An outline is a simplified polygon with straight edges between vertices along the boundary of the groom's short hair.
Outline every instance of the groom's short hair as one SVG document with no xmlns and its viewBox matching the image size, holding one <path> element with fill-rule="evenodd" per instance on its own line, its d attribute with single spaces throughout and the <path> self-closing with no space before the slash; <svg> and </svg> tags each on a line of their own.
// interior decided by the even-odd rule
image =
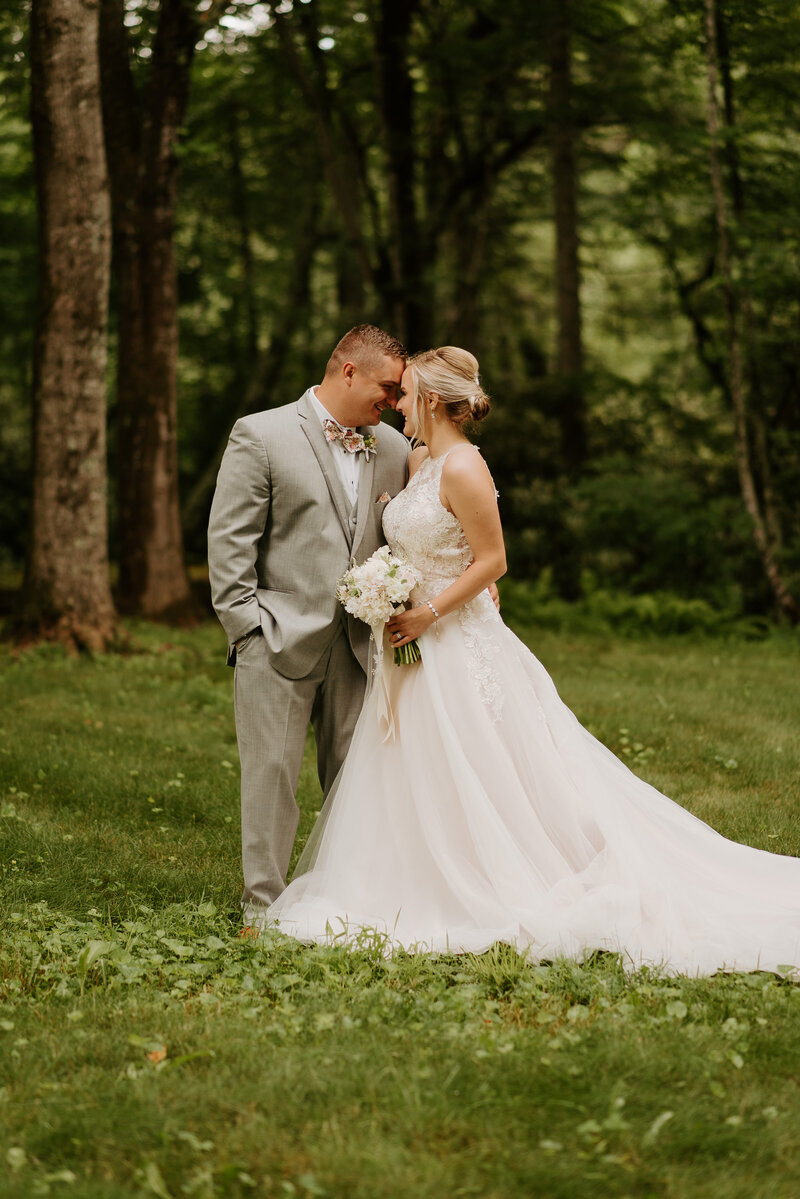
<svg viewBox="0 0 800 1199">
<path fill-rule="evenodd" d="M 353 362 L 358 366 L 369 367 L 385 356 L 406 361 L 408 353 L 403 344 L 396 338 L 377 327 L 369 324 L 361 324 L 350 329 L 339 341 L 332 352 L 326 368 L 326 374 L 334 371 L 347 361 Z"/>
</svg>

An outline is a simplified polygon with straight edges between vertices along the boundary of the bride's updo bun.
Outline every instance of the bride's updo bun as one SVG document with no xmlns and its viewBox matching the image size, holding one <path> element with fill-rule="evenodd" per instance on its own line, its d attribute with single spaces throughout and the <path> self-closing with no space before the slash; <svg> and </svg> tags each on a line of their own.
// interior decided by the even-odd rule
<svg viewBox="0 0 800 1199">
<path fill-rule="evenodd" d="M 485 418 L 490 410 L 490 400 L 483 390 L 479 380 L 479 365 L 475 356 L 465 349 L 453 346 L 445 346 L 418 354 L 409 361 L 415 382 L 417 399 L 435 393 L 445 406 L 448 419 L 458 427 L 468 422 L 477 422 Z"/>
</svg>

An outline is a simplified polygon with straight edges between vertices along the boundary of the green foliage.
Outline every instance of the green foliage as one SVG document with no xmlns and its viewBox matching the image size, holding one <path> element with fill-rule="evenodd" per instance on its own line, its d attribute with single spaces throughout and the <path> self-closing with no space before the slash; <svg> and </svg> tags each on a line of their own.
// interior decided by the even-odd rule
<svg viewBox="0 0 800 1199">
<path fill-rule="evenodd" d="M 672 470 L 653 464 L 650 469 L 631 470 L 631 464 L 620 455 L 598 462 L 596 469 L 576 486 L 574 493 L 574 519 L 578 522 L 586 567 L 612 588 L 636 593 L 667 589 L 687 598 L 703 598 L 722 610 L 733 605 L 748 578 L 758 574 L 746 513 L 726 488 L 713 493 L 705 480 L 696 479 L 684 470 Z"/>
<path fill-rule="evenodd" d="M 670 467 L 619 453 L 596 461 L 590 473 L 571 486 L 542 479 L 512 486 L 505 502 L 513 515 L 507 537 L 511 573 L 521 578 L 535 578 L 544 571 L 558 589 L 559 574 L 574 560 L 583 568 L 584 599 L 596 605 L 590 593 L 598 589 L 637 597 L 645 594 L 667 592 L 688 601 L 699 601 L 717 611 L 720 628 L 730 613 L 762 612 L 768 601 L 759 571 L 749 523 L 741 503 L 730 494 L 726 479 L 702 478 L 683 461 Z M 711 617 L 700 625 L 711 630 L 716 624 Z"/>
<path fill-rule="evenodd" d="M 154 1195 L 403 1198 L 463 1194 L 515 1196 L 660 1195 L 691 1199 L 790 1196 L 799 1183 L 797 1061 L 800 989 L 785 977 L 757 974 L 697 980 L 627 973 L 613 955 L 537 965 L 503 944 L 481 957 L 387 954 L 383 938 L 365 936 L 357 947 L 305 947 L 271 932 L 256 940 L 239 938 L 238 777 L 232 715 L 232 672 L 224 666 L 225 636 L 212 624 L 185 633 L 134 623 L 127 652 L 92 659 L 71 657 L 54 646 L 0 654 L 0 687 L 6 700 L 0 729 L 0 1102 L 4 1130 L 2 1199 L 64 1194 L 99 1199 Z M 618 641 L 603 635 L 556 634 L 531 623 L 526 636 L 580 718 L 634 769 L 732 837 L 787 853 L 800 854 L 800 746 L 796 692 L 797 646 L 792 638 Z M 299 791 L 302 845 L 320 801 L 310 742 Z"/>
<path fill-rule="evenodd" d="M 504 618 L 524 627 L 535 625 L 557 632 L 603 633 L 634 637 L 653 635 L 659 637 L 694 634 L 699 636 L 716 635 L 741 640 L 760 640 L 771 636 L 772 626 L 766 618 L 759 616 L 743 616 L 739 611 L 715 607 L 702 598 L 688 599 L 672 592 L 655 592 L 638 595 L 597 587 L 595 578 L 587 571 L 583 576 L 583 598 L 571 603 L 560 598 L 553 590 L 551 572 L 545 569 L 534 584 L 508 579 L 500 583 Z"/>
<path fill-rule="evenodd" d="M 377 10 L 344 0 L 284 6 L 281 13 L 305 67 L 327 82 L 332 150 L 364 245 L 358 250 L 332 187 L 318 123 L 277 32 L 260 7 L 241 1 L 217 24 L 203 20 L 183 138 L 176 237 L 180 277 L 179 462 L 190 557 L 203 560 L 209 488 L 196 493 L 239 411 L 289 402 L 320 377 L 327 351 L 350 322 L 377 319 L 396 330 L 409 291 L 424 298 L 427 340 L 464 342 L 476 351 L 496 408 L 478 436 L 497 480 L 513 573 L 532 579 L 548 568 L 558 595 L 575 598 L 587 570 L 604 592 L 671 593 L 728 611 L 768 615 L 773 604 L 742 508 L 731 424 L 723 307 L 717 270 L 709 177 L 702 7 L 679 0 L 582 0 L 571 5 L 583 328 L 590 456 L 578 478 L 565 473 L 560 421 L 565 382 L 554 376 L 555 314 L 547 43 L 549 5 L 502 1 L 415 6 L 407 50 L 413 97 L 409 172 L 420 270 L 411 284 L 398 276 L 392 175 L 376 45 Z M 790 0 L 718 1 L 729 58 L 731 122 L 724 145 L 757 492 L 773 498 L 779 564 L 794 591 L 800 574 L 798 320 L 798 26 Z M 35 221 L 26 70 L 27 4 L 14 0 L 0 14 L 0 317 L 0 566 L 18 565 L 24 555 L 30 466 L 29 411 L 35 283 Z M 157 4 L 127 4 L 135 72 L 148 63 Z M 111 412 L 110 455 L 120 451 Z"/>
<path fill-rule="evenodd" d="M 11 1053 L 5 1093 L 11 1172 L 3 1193 L 11 1199 L 69 1180 L 85 1194 L 357 1195 L 439 1195 L 459 1190 L 520 1195 L 657 1193 L 702 1196 L 711 1177 L 720 1195 L 767 1194 L 765 1186 L 797 1177 L 795 1043 L 800 1012 L 797 988 L 764 974 L 696 982 L 626 975 L 613 959 L 600 957 L 585 966 L 496 963 L 492 979 L 482 959 L 385 957 L 379 944 L 353 952 L 303 948 L 275 937 L 237 942 L 214 915 L 186 908 L 181 912 L 140 913 L 134 933 L 116 934 L 117 945 L 93 965 L 84 992 L 12 994 L 0 1032 Z M 37 951 L 52 974 L 70 976 L 77 930 L 37 907 L 11 925 L 11 951 L 24 975 Z M 143 973 L 131 984 L 121 973 L 126 954 L 142 953 Z"/>
</svg>

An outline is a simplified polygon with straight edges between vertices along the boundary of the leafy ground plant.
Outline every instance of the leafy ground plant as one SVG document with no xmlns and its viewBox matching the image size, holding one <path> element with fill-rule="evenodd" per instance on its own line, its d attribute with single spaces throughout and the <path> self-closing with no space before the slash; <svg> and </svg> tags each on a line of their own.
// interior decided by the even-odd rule
<svg viewBox="0 0 800 1199">
<path fill-rule="evenodd" d="M 0 752 L 2 938 L 0 942 L 0 1196 L 66 1195 L 90 1199 L 143 1196 L 355 1196 L 550 1196 L 792 1197 L 800 1191 L 799 1099 L 800 987 L 775 974 L 734 975 L 696 981 L 626 973 L 614 956 L 535 965 L 505 945 L 479 957 L 388 956 L 381 938 L 365 936 L 357 948 L 307 948 L 272 933 L 254 941 L 238 938 L 238 783 L 230 682 L 216 628 L 181 634 L 133 625 L 134 653 L 90 661 L 46 649 L 0 659 L 3 710 Z M 781 636 L 757 642 L 574 639 L 529 627 L 524 633 L 581 719 L 640 773 L 730 836 L 782 852 L 800 854 L 800 762 L 796 641 Z M 310 744 L 301 782 L 302 843 L 320 801 Z"/>
</svg>

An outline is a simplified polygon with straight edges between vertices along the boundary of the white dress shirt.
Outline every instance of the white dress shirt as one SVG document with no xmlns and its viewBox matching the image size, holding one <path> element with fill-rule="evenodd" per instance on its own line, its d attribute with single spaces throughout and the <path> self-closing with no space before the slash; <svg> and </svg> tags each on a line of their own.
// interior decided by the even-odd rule
<svg viewBox="0 0 800 1199">
<path fill-rule="evenodd" d="M 348 452 L 341 441 L 337 440 L 328 443 L 331 450 L 339 477 L 344 486 L 347 495 L 353 505 L 357 502 L 361 465 L 363 454 Z M 314 405 L 321 423 L 328 419 L 340 424 L 325 408 L 317 397 L 316 390 L 312 390 Z M 342 426 L 342 428 L 354 431 L 352 426 Z"/>
</svg>

